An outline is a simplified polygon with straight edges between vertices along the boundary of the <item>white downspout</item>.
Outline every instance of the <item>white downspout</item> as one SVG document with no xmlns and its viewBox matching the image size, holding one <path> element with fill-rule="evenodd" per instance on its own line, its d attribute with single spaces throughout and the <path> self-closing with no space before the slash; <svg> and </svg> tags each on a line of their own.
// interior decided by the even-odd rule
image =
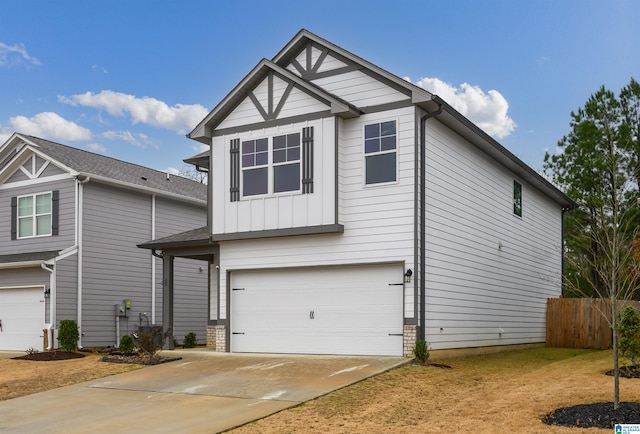
<svg viewBox="0 0 640 434">
<path fill-rule="evenodd" d="M 83 180 L 78 179 L 77 187 L 78 187 L 77 207 L 76 228 L 76 244 L 78 248 L 77 257 L 77 323 L 79 333 L 78 348 L 83 348 L 82 341 L 82 324 L 83 312 L 82 308 L 83 298 L 83 207 L 84 191 L 83 186 L 90 181 L 91 178 L 87 176 Z"/>
<path fill-rule="evenodd" d="M 50 280 L 49 285 L 50 289 L 49 298 L 49 323 L 46 328 L 48 335 L 48 345 L 46 349 L 48 351 L 52 350 L 54 346 L 54 334 L 56 319 L 55 311 L 56 301 L 56 286 L 55 265 L 52 266 L 52 268 L 48 268 L 44 262 L 40 264 L 42 269 L 50 273 Z"/>
<path fill-rule="evenodd" d="M 151 321 L 154 326 L 156 323 L 156 258 L 152 255 L 150 256 L 151 260 Z M 155 239 L 156 235 L 156 195 L 154 194 L 152 195 L 151 224 L 151 240 Z"/>
</svg>

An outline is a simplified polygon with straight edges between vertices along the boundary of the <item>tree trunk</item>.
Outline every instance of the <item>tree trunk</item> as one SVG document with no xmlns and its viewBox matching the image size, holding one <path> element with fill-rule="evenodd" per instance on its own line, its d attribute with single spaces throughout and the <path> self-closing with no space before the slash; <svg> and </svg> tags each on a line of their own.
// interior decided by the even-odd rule
<svg viewBox="0 0 640 434">
<path fill-rule="evenodd" d="M 619 364 L 618 345 L 617 314 L 617 309 L 616 305 L 617 301 L 613 296 L 611 300 L 612 307 L 611 309 L 612 319 L 611 323 L 612 327 L 612 342 L 614 362 L 614 410 L 618 410 L 620 406 L 619 373 Z"/>
</svg>

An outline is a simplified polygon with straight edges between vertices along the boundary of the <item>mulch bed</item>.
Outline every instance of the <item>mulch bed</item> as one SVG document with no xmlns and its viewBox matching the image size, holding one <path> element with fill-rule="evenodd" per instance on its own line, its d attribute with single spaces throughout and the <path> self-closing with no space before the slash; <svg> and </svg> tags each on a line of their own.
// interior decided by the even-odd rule
<svg viewBox="0 0 640 434">
<path fill-rule="evenodd" d="M 562 408 L 556 410 L 546 416 L 542 420 L 545 424 L 562 426 L 567 427 L 613 429 L 616 424 L 635 424 L 640 423 L 640 403 L 632 402 L 621 402 L 619 410 L 614 410 L 614 406 L 612 402 L 599 402 L 601 403 L 585 404 Z"/>
<path fill-rule="evenodd" d="M 619 376 L 622 378 L 640 378 L 640 367 L 634 365 L 625 366 L 619 367 Z M 613 376 L 614 374 L 614 370 L 606 371 L 606 375 Z"/>
<path fill-rule="evenodd" d="M 104 356 L 99 360 L 103 362 L 118 363 L 140 364 L 145 365 L 155 365 L 179 360 L 183 357 L 175 357 L 171 358 L 156 356 L 158 355 L 151 356 L 135 353 L 126 354 L 128 353 L 111 352 L 113 353 Z"/>
<path fill-rule="evenodd" d="M 11 359 L 18 360 L 43 361 L 57 361 L 73 359 L 82 358 L 86 356 L 80 353 L 63 351 L 48 351 L 46 352 L 36 352 L 27 354 L 23 356 L 14 357 Z"/>
</svg>

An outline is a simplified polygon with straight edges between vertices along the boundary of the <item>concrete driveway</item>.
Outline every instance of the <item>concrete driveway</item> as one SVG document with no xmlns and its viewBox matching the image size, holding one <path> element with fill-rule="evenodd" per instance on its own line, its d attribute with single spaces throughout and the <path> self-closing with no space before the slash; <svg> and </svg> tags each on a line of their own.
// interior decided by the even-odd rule
<svg viewBox="0 0 640 434">
<path fill-rule="evenodd" d="M 182 356 L 181 360 L 10 400 L 0 403 L 0 432 L 76 433 L 99 432 L 121 433 L 130 432 L 176 433 L 216 433 L 253 421 L 362 380 L 408 362 L 408 359 L 388 357 L 297 356 L 214 353 L 206 351 L 170 351 L 164 356 Z"/>
</svg>

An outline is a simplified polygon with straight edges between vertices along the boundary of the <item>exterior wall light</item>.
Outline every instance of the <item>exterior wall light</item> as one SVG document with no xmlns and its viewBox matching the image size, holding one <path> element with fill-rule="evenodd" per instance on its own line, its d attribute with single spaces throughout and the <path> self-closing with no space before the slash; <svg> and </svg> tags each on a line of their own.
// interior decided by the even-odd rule
<svg viewBox="0 0 640 434">
<path fill-rule="evenodd" d="M 411 269 L 409 269 L 405 272 L 404 277 L 404 282 L 406 283 L 410 283 L 412 274 L 413 274 Z"/>
</svg>

